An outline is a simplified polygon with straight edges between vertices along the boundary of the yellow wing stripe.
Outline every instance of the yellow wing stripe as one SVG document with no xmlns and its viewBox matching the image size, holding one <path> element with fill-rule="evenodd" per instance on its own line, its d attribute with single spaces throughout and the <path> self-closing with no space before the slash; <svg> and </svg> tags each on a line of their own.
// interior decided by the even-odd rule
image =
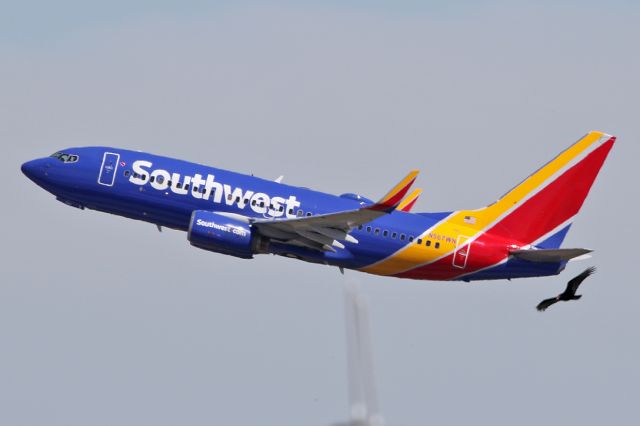
<svg viewBox="0 0 640 426">
<path fill-rule="evenodd" d="M 594 131 L 589 133 L 584 137 L 527 178 L 496 202 L 489 206 L 478 210 L 467 210 L 457 211 L 422 234 L 419 238 L 429 238 L 440 243 L 439 251 L 426 249 L 424 245 L 417 245 L 417 239 L 390 256 L 380 261 L 360 269 L 363 271 L 383 275 L 391 275 L 406 271 L 418 266 L 430 263 L 452 252 L 456 248 L 455 240 L 460 234 L 472 239 L 482 233 L 486 228 L 545 183 L 552 176 L 569 164 L 606 134 Z"/>
<path fill-rule="evenodd" d="M 380 204 L 385 204 L 392 200 L 400 193 L 404 190 L 406 192 L 408 186 L 410 186 L 415 180 L 419 172 L 418 170 L 413 170 L 395 186 L 377 203 Z"/>
<path fill-rule="evenodd" d="M 404 211 L 404 209 L 412 203 L 421 195 L 422 191 L 423 190 L 418 188 L 413 190 L 411 194 L 406 197 L 398 206 L 396 209 L 400 211 Z"/>
</svg>

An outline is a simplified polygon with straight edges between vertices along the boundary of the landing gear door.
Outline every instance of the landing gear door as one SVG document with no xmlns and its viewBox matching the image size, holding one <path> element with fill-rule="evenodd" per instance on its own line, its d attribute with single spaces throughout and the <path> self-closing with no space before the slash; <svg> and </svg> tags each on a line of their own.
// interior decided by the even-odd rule
<svg viewBox="0 0 640 426">
<path fill-rule="evenodd" d="M 461 235 L 459 235 L 457 239 L 456 249 L 454 253 L 453 260 L 453 266 L 462 269 L 464 269 L 466 266 L 470 251 L 471 246 L 471 242 L 469 242 L 469 237 Z"/>
<path fill-rule="evenodd" d="M 98 179 L 98 183 L 105 186 L 113 186 L 115 180 L 116 172 L 118 167 L 120 155 L 116 153 L 105 152 L 103 158 L 100 170 Z"/>
</svg>

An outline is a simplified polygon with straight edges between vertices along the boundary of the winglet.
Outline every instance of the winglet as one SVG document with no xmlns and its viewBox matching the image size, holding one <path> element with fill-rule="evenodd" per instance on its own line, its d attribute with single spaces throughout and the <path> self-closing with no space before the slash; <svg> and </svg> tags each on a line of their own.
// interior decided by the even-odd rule
<svg viewBox="0 0 640 426">
<path fill-rule="evenodd" d="M 367 209 L 372 210 L 390 212 L 396 209 L 414 182 L 419 172 L 418 170 L 413 170 L 392 189 L 374 205 L 367 207 Z"/>
<path fill-rule="evenodd" d="M 408 212 L 412 209 L 422 192 L 422 189 L 417 188 L 419 189 L 414 189 L 412 193 L 408 196 L 398 205 L 397 210 L 401 211 Z"/>
</svg>

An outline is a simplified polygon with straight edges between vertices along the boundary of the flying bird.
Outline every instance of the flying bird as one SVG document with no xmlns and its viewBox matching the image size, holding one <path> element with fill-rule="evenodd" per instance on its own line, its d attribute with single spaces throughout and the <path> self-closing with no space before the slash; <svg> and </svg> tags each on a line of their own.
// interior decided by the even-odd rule
<svg viewBox="0 0 640 426">
<path fill-rule="evenodd" d="M 569 281 L 566 288 L 564 292 L 555 297 L 544 300 L 538 304 L 536 309 L 541 312 L 545 310 L 552 305 L 560 301 L 564 301 L 577 300 L 581 298 L 581 295 L 576 295 L 576 292 L 581 283 L 589 276 L 596 272 L 596 267 L 589 267 L 584 271 L 580 274 Z"/>
</svg>

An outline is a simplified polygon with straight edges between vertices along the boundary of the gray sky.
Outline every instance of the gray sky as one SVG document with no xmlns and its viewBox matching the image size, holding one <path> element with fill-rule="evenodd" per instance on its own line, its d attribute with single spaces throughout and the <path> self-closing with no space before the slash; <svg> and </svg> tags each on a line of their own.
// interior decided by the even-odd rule
<svg viewBox="0 0 640 426">
<path fill-rule="evenodd" d="M 0 425 L 194 425 L 233 424 L 324 425 L 348 418 L 342 296 L 336 269 L 268 256 L 243 261 L 190 248 L 183 232 L 158 233 L 152 225 L 65 206 L 21 176 L 19 164 L 68 146 L 104 144 L 153 152 L 271 178 L 284 174 L 287 182 L 334 193 L 357 192 L 376 198 L 412 167 L 423 170 L 417 184 L 426 190 L 414 209 L 432 211 L 479 207 L 490 202 L 589 130 L 598 129 L 620 137 L 565 244 L 597 249 L 593 260 L 571 265 L 561 277 L 470 284 L 422 282 L 358 275 L 368 297 L 381 409 L 389 425 L 462 424 L 522 425 L 557 424 L 569 425 L 636 424 L 640 357 L 638 289 L 633 255 L 638 236 L 636 164 L 640 156 L 638 111 L 640 63 L 638 52 L 640 8 L 622 0 L 605 7 L 593 2 L 480 3 L 466 4 L 400 2 L 262 3 L 206 5 L 202 2 L 109 2 L 109 6 L 65 0 L 56 3 L 28 1 L 0 6 L 0 140 L 4 149 L 0 171 L 4 188 L 0 298 Z M 556 306 L 542 315 L 533 309 L 538 302 L 561 291 L 568 279 L 593 263 L 600 271 L 583 285 L 581 302 Z"/>
</svg>

